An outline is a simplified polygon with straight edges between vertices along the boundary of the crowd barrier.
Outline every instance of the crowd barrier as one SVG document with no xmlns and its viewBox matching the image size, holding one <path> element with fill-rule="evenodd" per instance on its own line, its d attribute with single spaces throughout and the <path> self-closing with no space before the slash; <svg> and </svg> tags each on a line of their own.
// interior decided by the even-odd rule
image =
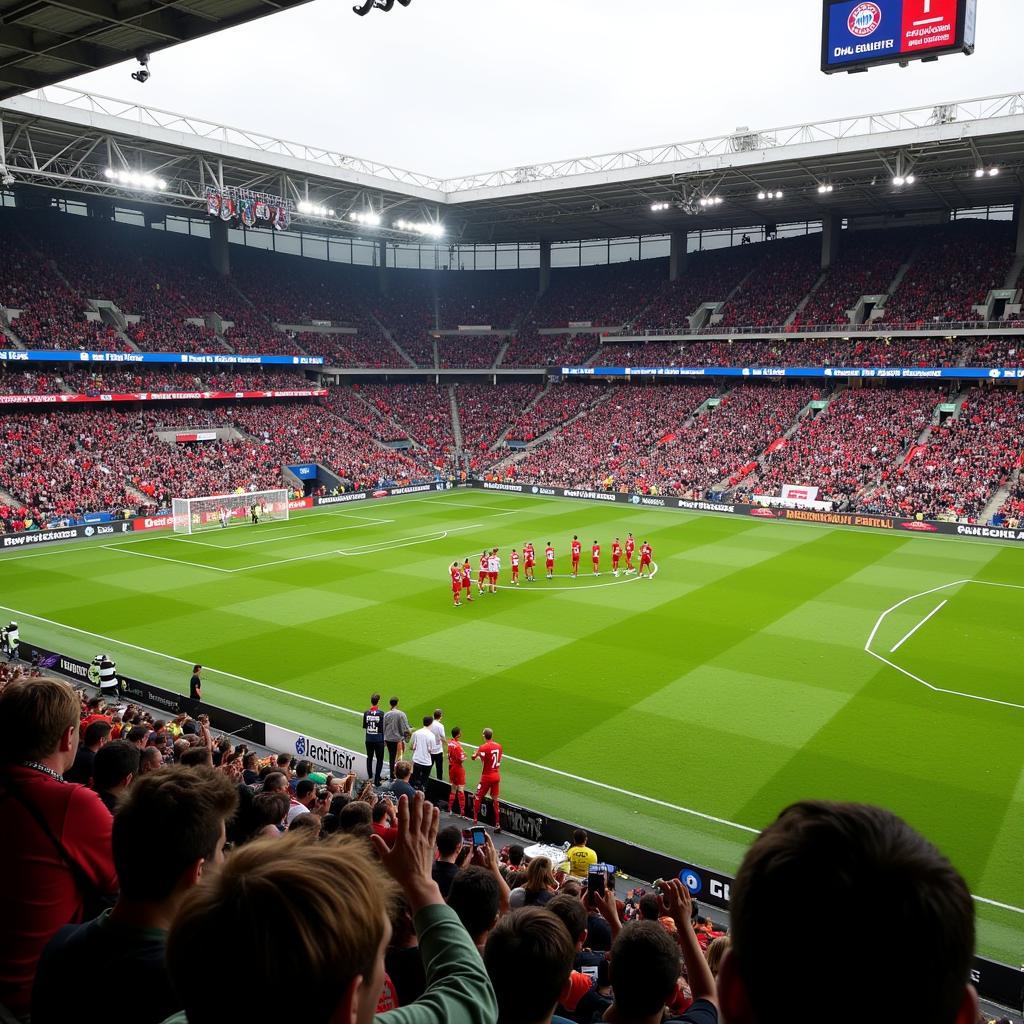
<svg viewBox="0 0 1024 1024">
<path fill-rule="evenodd" d="M 94 522 L 0 535 L 0 551 L 57 542 L 168 529 L 173 528 L 173 516 L 170 511 L 149 515 L 137 516 L 112 522 Z M 337 495 L 291 499 L 288 506 L 291 511 L 382 499 L 394 496 L 448 489 L 449 484 L 432 482 L 377 488 L 371 490 L 353 491 Z"/>
<path fill-rule="evenodd" d="M 791 508 L 777 509 L 739 502 L 729 503 L 637 494 L 542 486 L 525 483 L 511 483 L 474 480 L 469 485 L 479 489 L 536 496 L 572 498 L 609 503 L 630 504 L 634 506 L 663 508 L 681 511 L 711 512 L 769 520 L 776 520 L 919 534 L 924 536 L 935 535 L 981 538 L 1024 543 L 1024 529 L 984 526 L 932 520 L 921 520 L 866 513 L 830 512 Z"/>
<path fill-rule="evenodd" d="M 183 711 L 193 715 L 207 713 L 213 731 L 228 733 L 250 743 L 312 761 L 317 768 L 342 774 L 365 769 L 366 754 L 314 736 L 267 723 L 119 674 L 123 698 L 146 705 L 170 717 Z M 588 828 L 589 844 L 598 850 L 600 857 L 636 879 L 680 878 L 697 901 L 728 913 L 734 877 Z M 572 840 L 573 831 L 578 825 L 502 799 L 500 806 L 501 826 L 504 831 L 529 842 L 558 847 Z M 1024 1013 L 1024 971 L 980 956 L 973 959 L 972 980 L 981 998 Z M 87 678 L 88 662 L 24 642 L 21 652 L 43 668 L 84 682 Z M 448 783 L 431 776 L 425 793 L 432 802 L 447 804 L 450 789 Z M 484 800 L 480 817 L 485 824 L 494 825 L 493 804 Z"/>
</svg>

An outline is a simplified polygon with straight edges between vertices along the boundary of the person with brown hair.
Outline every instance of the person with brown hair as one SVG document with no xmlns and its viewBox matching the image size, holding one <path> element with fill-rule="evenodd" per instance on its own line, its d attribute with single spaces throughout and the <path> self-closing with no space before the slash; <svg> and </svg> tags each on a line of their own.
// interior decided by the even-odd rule
<svg viewBox="0 0 1024 1024">
<path fill-rule="evenodd" d="M 523 885 L 512 891 L 511 904 L 514 908 L 526 906 L 543 906 L 552 899 L 557 891 L 558 885 L 554 875 L 552 863 L 547 857 L 537 857 L 530 861 L 526 869 L 526 879 Z"/>
<path fill-rule="evenodd" d="M 559 1000 L 568 989 L 574 954 L 574 947 L 566 927 L 555 915 L 538 908 L 525 908 L 512 912 L 499 920 L 490 933 L 484 951 L 484 960 L 499 1007 L 498 1024 L 550 1024 Z"/>
<path fill-rule="evenodd" d="M 975 939 L 973 900 L 962 877 L 940 851 L 891 811 L 868 805 L 807 801 L 790 805 L 750 846 L 732 888 L 730 906 L 732 946 L 723 960 L 717 978 L 723 1014 L 731 1024 L 772 1024 L 815 1020 L 826 1005 L 830 1024 L 852 1024 L 872 1016 L 893 1015 L 910 1024 L 974 1024 L 978 997 L 970 981 Z M 785 920 L 798 920 L 815 941 L 795 945 L 779 941 L 779 924 Z M 887 927 L 899 940 L 896 946 L 878 940 L 877 922 L 867 904 L 884 907 Z"/>
<path fill-rule="evenodd" d="M 115 896 L 118 886 L 111 848 L 112 817 L 96 793 L 80 785 L 64 782 L 63 773 L 73 764 L 79 743 L 80 702 L 70 684 L 45 677 L 19 680 L 0 692 L 0 819 L 6 840 L 0 844 L 0 877 L 6 880 L 0 891 L 0 1005 L 16 1016 L 29 1013 L 32 982 L 43 947 L 63 925 L 83 920 L 87 904 L 97 905 Z"/>
<path fill-rule="evenodd" d="M 385 984 L 384 956 L 391 934 L 390 913 L 395 887 L 381 877 L 380 867 L 401 888 L 413 917 L 427 973 L 427 989 L 417 1002 L 388 1013 L 387 1024 L 493 1024 L 498 1019 L 495 998 L 480 958 L 454 912 L 445 905 L 430 873 L 439 815 L 419 794 L 412 802 L 403 796 L 398 807 L 398 838 L 392 848 L 374 835 L 375 859 L 361 839 L 331 839 L 315 844 L 287 837 L 277 842 L 257 841 L 233 853 L 217 875 L 189 895 L 170 931 L 167 952 L 171 980 L 183 995 L 185 1012 L 168 1019 L 169 1024 L 222 1024 L 225 1005 L 241 1020 L 287 1020 L 295 1016 L 296 989 L 288 984 L 253 985 L 253 977 L 301 979 L 302 1019 L 312 1024 L 340 1021 L 371 1024 Z M 256 928 L 262 939 L 254 949 L 249 943 L 225 942 L 223 937 L 253 934 Z"/>
<path fill-rule="evenodd" d="M 94 984 L 97 964 L 117 979 L 119 1002 L 131 1008 L 133 1024 L 157 1024 L 182 1006 L 167 977 L 165 959 L 167 931 L 186 894 L 201 881 L 206 869 L 223 861 L 227 822 L 239 803 L 236 788 L 224 774 L 213 769 L 170 766 L 148 774 L 134 782 L 118 807 L 113 826 L 113 854 L 121 888 L 116 905 L 89 923 L 62 928 L 44 951 L 33 991 L 32 1018 L 37 1024 L 62 1024 L 81 1015 L 81 996 Z"/>
</svg>

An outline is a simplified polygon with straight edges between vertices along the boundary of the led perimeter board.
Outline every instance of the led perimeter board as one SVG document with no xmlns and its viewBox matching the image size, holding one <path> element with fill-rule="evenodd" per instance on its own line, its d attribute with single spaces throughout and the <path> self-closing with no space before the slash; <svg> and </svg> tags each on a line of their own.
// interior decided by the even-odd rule
<svg viewBox="0 0 1024 1024">
<path fill-rule="evenodd" d="M 892 63 L 906 64 L 913 60 L 933 60 L 944 54 L 958 53 L 971 54 L 974 50 L 977 0 L 823 0 L 822 71 L 827 74 L 865 71 L 872 67 Z"/>
</svg>

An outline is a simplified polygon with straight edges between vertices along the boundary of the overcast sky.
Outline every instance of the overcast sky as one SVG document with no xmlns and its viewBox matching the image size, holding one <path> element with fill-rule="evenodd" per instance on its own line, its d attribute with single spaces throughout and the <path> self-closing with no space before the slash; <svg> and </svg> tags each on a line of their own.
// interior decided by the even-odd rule
<svg viewBox="0 0 1024 1024">
<path fill-rule="evenodd" d="M 136 65 L 126 64 L 77 79 L 70 85 L 441 176 L 448 176 L 720 134 L 742 125 L 757 128 L 1024 90 L 1020 41 L 1024 36 L 1024 0 L 978 0 L 977 53 L 945 57 L 936 63 L 876 69 L 867 74 L 824 76 L 820 71 L 820 0 L 412 0 L 410 7 L 356 17 L 350 0 L 314 0 L 300 8 L 152 55 L 150 82 L 141 86 L 128 77 Z"/>
</svg>

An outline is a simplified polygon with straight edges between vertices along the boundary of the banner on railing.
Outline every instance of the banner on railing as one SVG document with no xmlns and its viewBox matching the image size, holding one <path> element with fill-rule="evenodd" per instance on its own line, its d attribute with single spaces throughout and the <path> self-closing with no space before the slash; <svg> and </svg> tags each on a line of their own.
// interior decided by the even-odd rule
<svg viewBox="0 0 1024 1024">
<path fill-rule="evenodd" d="M 15 349 L 11 350 L 0 350 L 0 362 L 53 362 L 76 363 L 152 364 L 227 365 L 319 366 L 324 364 L 324 357 L 303 355 L 249 355 L 234 353 L 115 352 L 98 351 L 28 350 Z"/>
<path fill-rule="evenodd" d="M 0 405 L 50 405 L 134 402 L 223 400 L 284 399 L 315 397 L 325 397 L 328 393 L 326 389 L 299 390 L 239 391 L 235 392 L 217 391 L 133 392 L 117 392 L 98 394 L 4 395 L 0 395 Z"/>
<path fill-rule="evenodd" d="M 754 378 L 837 378 L 919 380 L 926 379 L 989 380 L 1024 380 L 1024 368 L 939 367 L 935 368 L 911 367 L 866 367 L 860 368 L 810 367 L 630 367 L 561 367 L 562 377 L 731 377 Z"/>
</svg>

